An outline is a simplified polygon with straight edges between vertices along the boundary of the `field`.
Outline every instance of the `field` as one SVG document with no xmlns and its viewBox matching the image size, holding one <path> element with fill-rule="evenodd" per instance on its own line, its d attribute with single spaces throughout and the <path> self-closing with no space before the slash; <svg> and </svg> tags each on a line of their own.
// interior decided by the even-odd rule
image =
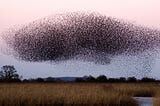
<svg viewBox="0 0 160 106">
<path fill-rule="evenodd" d="M 160 85 L 157 83 L 1 83 L 0 86 L 0 105 L 3 106 L 11 106 L 9 105 L 18 106 L 39 105 L 43 106 L 50 105 L 72 106 L 76 105 L 95 106 L 136 106 L 138 105 L 135 100 L 132 99 L 133 96 L 138 96 L 155 97 L 154 102 L 154 106 L 160 106 Z"/>
</svg>

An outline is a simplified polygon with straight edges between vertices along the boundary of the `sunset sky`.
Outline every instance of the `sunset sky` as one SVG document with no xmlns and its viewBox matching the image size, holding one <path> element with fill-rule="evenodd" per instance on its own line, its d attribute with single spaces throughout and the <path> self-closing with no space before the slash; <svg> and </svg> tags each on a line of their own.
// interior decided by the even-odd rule
<svg viewBox="0 0 160 106">
<path fill-rule="evenodd" d="M 160 1 L 158 0 L 102 0 L 0 0 L 0 34 L 8 28 L 13 27 L 18 25 L 22 25 L 44 17 L 54 14 L 77 11 L 82 11 L 97 12 L 109 16 L 129 21 L 133 23 L 156 28 L 160 30 L 160 5 L 159 7 Z M 110 77 L 131 76 L 136 75 L 139 77 L 141 75 L 140 69 L 136 61 L 144 62 L 138 57 L 118 57 L 114 59 L 112 63 L 108 65 L 97 65 L 93 63 L 76 61 L 70 61 L 59 63 L 51 64 L 47 62 L 41 63 L 31 63 L 19 61 L 14 58 L 14 57 L 6 55 L 0 53 L 0 67 L 7 64 L 14 65 L 20 75 L 21 74 L 24 78 L 37 77 L 44 77 L 53 76 L 57 77 L 66 76 L 78 76 L 91 75 L 96 76 L 104 74 Z M 151 72 L 148 76 L 160 79 L 160 55 L 153 59 L 153 68 Z M 4 43 L 0 39 L 0 47 L 3 47 Z"/>
</svg>

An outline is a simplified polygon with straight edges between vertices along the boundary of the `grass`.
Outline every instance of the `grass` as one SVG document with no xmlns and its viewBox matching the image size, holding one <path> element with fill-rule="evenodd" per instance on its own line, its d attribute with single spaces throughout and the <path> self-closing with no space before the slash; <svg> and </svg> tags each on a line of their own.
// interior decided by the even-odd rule
<svg viewBox="0 0 160 106">
<path fill-rule="evenodd" d="M 43 106 L 50 105 L 55 105 L 72 106 L 76 105 L 95 106 L 137 106 L 137 102 L 132 99 L 133 96 L 151 96 L 156 97 L 158 98 L 154 100 L 154 106 L 160 106 L 159 104 L 160 98 L 160 86 L 159 84 L 151 83 L 99 83 L 7 83 L 1 83 L 0 86 L 0 105 L 5 106 L 10 106 L 10 105 L 14 106 L 18 106 L 39 105 Z"/>
</svg>

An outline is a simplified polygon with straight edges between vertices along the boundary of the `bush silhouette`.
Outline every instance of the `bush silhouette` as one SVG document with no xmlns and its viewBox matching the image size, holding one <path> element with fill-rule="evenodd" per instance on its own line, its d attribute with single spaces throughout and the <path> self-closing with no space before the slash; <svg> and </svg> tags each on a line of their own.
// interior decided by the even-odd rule
<svg viewBox="0 0 160 106">
<path fill-rule="evenodd" d="M 105 75 L 101 75 L 97 77 L 97 81 L 100 82 L 107 82 L 107 77 Z"/>
<path fill-rule="evenodd" d="M 120 77 L 119 81 L 122 82 L 126 82 L 126 78 L 124 77 Z"/>
<path fill-rule="evenodd" d="M 35 79 L 35 82 L 44 82 L 44 79 L 42 78 L 39 78 Z"/>
<path fill-rule="evenodd" d="M 128 80 L 128 82 L 137 82 L 137 79 L 134 77 L 129 77 Z"/>
<path fill-rule="evenodd" d="M 82 78 L 77 78 L 76 77 L 75 82 L 84 82 L 86 81 Z"/>
<path fill-rule="evenodd" d="M 145 77 L 141 79 L 141 82 L 154 82 L 157 81 L 153 78 L 149 78 Z"/>
<path fill-rule="evenodd" d="M 92 76 L 91 75 L 87 77 L 86 80 L 88 82 L 96 82 L 96 79 Z"/>
</svg>

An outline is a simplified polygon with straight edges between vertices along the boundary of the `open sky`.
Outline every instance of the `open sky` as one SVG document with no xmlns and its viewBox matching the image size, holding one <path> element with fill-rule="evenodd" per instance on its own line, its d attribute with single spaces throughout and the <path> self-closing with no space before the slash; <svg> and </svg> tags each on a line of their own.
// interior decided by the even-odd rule
<svg viewBox="0 0 160 106">
<path fill-rule="evenodd" d="M 105 15 L 122 19 L 133 22 L 134 23 L 143 25 L 160 29 L 160 5 L 159 7 L 160 1 L 158 0 L 101 0 L 0 0 L 0 33 L 6 30 L 6 28 L 12 27 L 15 25 L 19 25 L 34 21 L 34 20 L 42 18 L 49 15 L 60 13 L 76 11 L 84 11 L 97 12 Z M 96 76 L 104 74 L 110 77 L 131 76 L 137 75 L 138 77 L 147 75 L 156 78 L 160 78 L 160 56 L 156 56 L 153 60 L 153 65 L 152 69 L 150 73 L 141 73 L 141 66 L 135 61 L 140 61 L 140 63 L 145 62 L 140 59 L 144 57 L 124 57 L 120 56 L 113 60 L 111 64 L 107 65 L 98 65 L 93 63 L 76 61 L 69 61 L 60 63 L 50 64 L 46 62 L 44 63 L 31 63 L 19 61 L 10 56 L 0 53 L 0 67 L 7 64 L 14 65 L 20 75 L 21 74 L 24 78 L 37 77 L 44 77 L 53 76 L 57 77 L 64 76 L 78 76 L 91 75 Z M 5 43 L 0 40 L 0 46 L 2 47 Z"/>
</svg>

